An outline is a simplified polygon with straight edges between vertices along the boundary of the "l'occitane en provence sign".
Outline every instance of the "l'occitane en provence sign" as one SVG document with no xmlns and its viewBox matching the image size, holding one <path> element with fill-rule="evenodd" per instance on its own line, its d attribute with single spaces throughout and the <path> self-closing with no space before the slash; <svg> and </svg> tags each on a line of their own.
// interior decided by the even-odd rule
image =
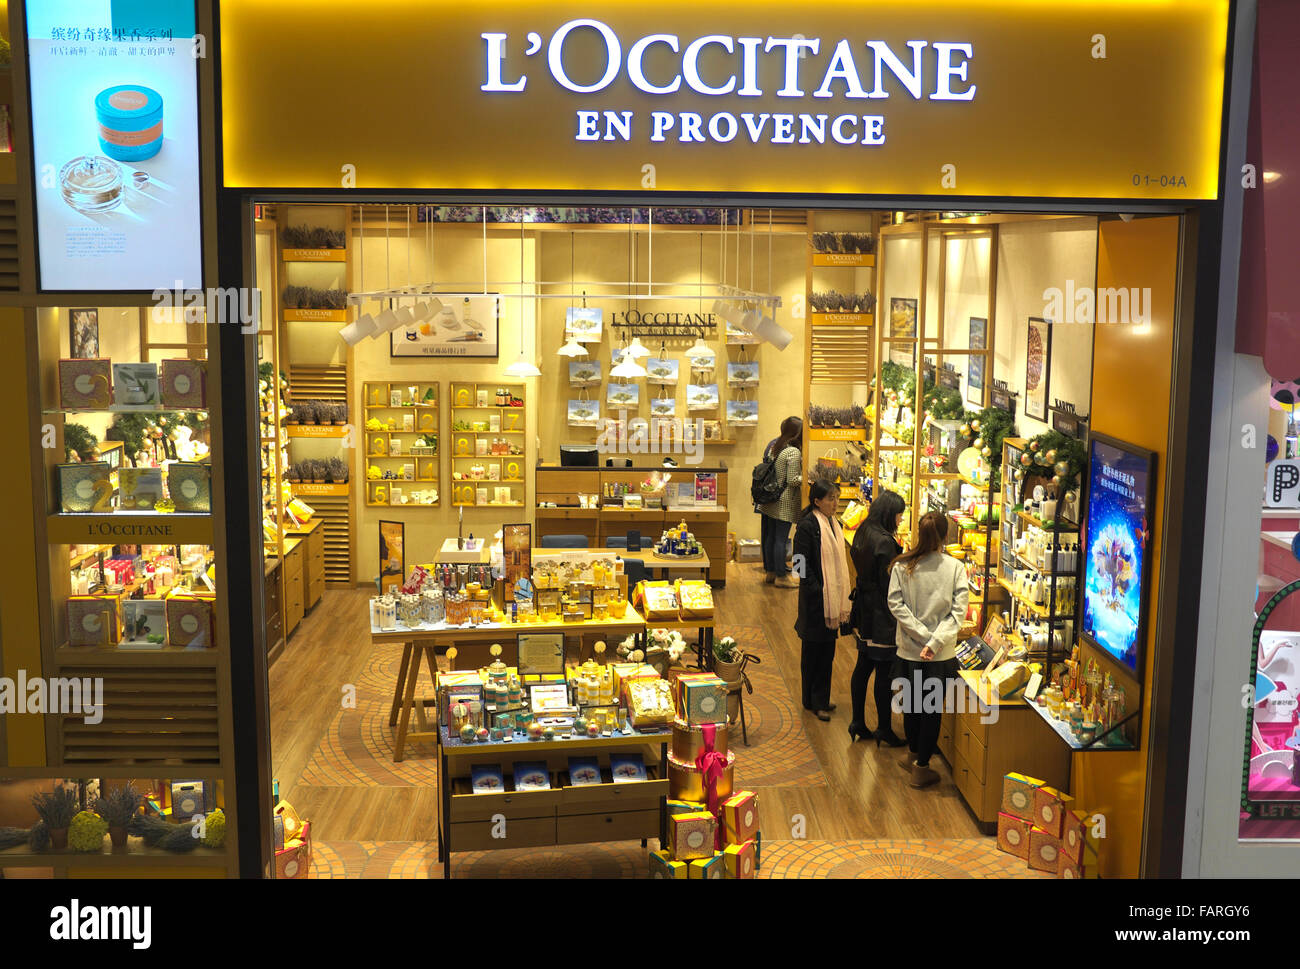
<svg viewBox="0 0 1300 969">
<path fill-rule="evenodd" d="M 1202 200 L 1217 195 L 1228 0 L 1064 0 L 1045 5 L 1021 0 L 945 2 L 827 0 L 814 6 L 666 2 L 635 7 L 627 2 L 544 4 L 318 0 L 312 4 L 227 0 L 220 5 L 225 185 L 246 187 L 489 190 L 740 192 Z"/>
</svg>

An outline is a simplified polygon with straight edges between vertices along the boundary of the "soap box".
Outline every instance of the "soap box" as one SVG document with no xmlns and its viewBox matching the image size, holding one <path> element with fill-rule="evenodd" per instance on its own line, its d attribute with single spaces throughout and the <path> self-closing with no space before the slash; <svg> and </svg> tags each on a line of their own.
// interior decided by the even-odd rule
<svg viewBox="0 0 1300 969">
<path fill-rule="evenodd" d="M 125 467 L 119 470 L 119 508 L 126 511 L 139 510 L 153 510 L 158 502 L 163 496 L 162 469 L 154 467 Z"/>
<path fill-rule="evenodd" d="M 755 842 L 747 841 L 742 844 L 732 844 L 725 847 L 723 854 L 725 860 L 727 877 L 733 879 L 753 879 L 757 867 L 756 862 Z"/>
<path fill-rule="evenodd" d="M 168 642 L 173 646 L 210 648 L 215 645 L 213 623 L 213 601 L 211 597 L 173 595 L 166 600 L 166 610 Z"/>
<path fill-rule="evenodd" d="M 1057 873 L 1058 877 L 1064 879 L 1099 878 L 1097 854 L 1086 846 L 1079 859 L 1073 859 L 1064 852 L 1060 853 Z"/>
<path fill-rule="evenodd" d="M 684 862 L 673 860 L 667 850 L 649 852 L 649 874 L 652 879 L 686 879 L 688 875 L 688 865 Z"/>
<path fill-rule="evenodd" d="M 166 359 L 161 362 L 160 388 L 162 403 L 165 407 L 201 409 L 206 407 L 206 361 L 182 358 L 180 359 Z"/>
<path fill-rule="evenodd" d="M 723 812 L 724 834 L 726 842 L 730 844 L 741 844 L 754 838 L 759 830 L 759 818 L 757 796 L 751 791 L 738 791 L 723 802 Z"/>
<path fill-rule="evenodd" d="M 118 622 L 118 605 L 115 599 L 102 596 L 72 596 L 67 603 L 68 631 L 68 646 L 114 645 L 119 640 Z"/>
<path fill-rule="evenodd" d="M 156 409 L 160 403 L 158 363 L 116 363 L 112 365 L 114 393 L 114 406 L 120 409 Z"/>
<path fill-rule="evenodd" d="M 82 513 L 91 512 L 110 512 L 113 491 L 110 479 L 110 470 L 107 462 L 58 464 L 61 508 L 62 512 Z"/>
<path fill-rule="evenodd" d="M 725 682 L 713 674 L 688 674 L 677 677 L 676 684 L 678 713 L 681 719 L 691 724 L 715 723 L 725 718 L 727 691 Z"/>
<path fill-rule="evenodd" d="M 688 879 L 717 880 L 722 880 L 726 877 L 725 856 L 723 852 L 715 852 L 711 858 L 694 860 L 689 863 L 688 872 Z"/>
<path fill-rule="evenodd" d="M 1075 861 L 1081 861 L 1085 852 L 1097 850 L 1097 840 L 1092 834 L 1087 812 L 1078 810 L 1066 810 L 1062 812 L 1062 826 L 1061 849 L 1063 853 Z"/>
<path fill-rule="evenodd" d="M 97 358 L 79 359 L 69 358 L 59 360 L 59 392 L 60 409 L 106 409 L 112 405 L 111 375 L 111 360 L 107 358 Z"/>
<path fill-rule="evenodd" d="M 701 858 L 711 858 L 714 853 L 716 830 L 716 819 L 705 810 L 695 813 L 670 816 L 670 846 L 674 858 L 679 861 L 689 861 Z"/>
<path fill-rule="evenodd" d="M 1034 824 L 1058 838 L 1062 836 L 1063 815 L 1068 812 L 1073 803 L 1073 797 L 1045 784 L 1033 791 L 1034 815 Z"/>
<path fill-rule="evenodd" d="M 1044 781 L 1017 773 L 1010 773 L 1004 776 L 1003 794 L 1000 811 L 1013 816 L 1030 822 L 1034 822 L 1034 790 L 1044 785 Z"/>
<path fill-rule="evenodd" d="M 1029 834 L 1029 852 L 1028 863 L 1030 868 L 1043 871 L 1058 872 L 1061 854 L 1059 846 L 1061 841 L 1057 836 L 1037 827 L 1031 827 Z"/>
<path fill-rule="evenodd" d="M 1032 826 L 1029 821 L 1000 811 L 998 815 L 997 847 L 1001 850 L 1023 859 L 1028 860 L 1030 848 L 1030 831 Z"/>
<path fill-rule="evenodd" d="M 168 465 L 168 490 L 176 512 L 210 512 L 211 506 L 210 465 L 197 463 L 175 462 Z"/>
</svg>

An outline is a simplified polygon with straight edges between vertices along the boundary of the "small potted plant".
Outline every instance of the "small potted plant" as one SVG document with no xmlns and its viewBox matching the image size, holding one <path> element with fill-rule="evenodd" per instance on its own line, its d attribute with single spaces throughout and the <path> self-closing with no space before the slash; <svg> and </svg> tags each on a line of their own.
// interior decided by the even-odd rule
<svg viewBox="0 0 1300 969">
<path fill-rule="evenodd" d="M 729 683 L 733 683 L 739 680 L 744 659 L 744 652 L 733 636 L 725 636 L 715 640 L 713 645 L 714 657 L 714 671 L 720 678 Z"/>
<path fill-rule="evenodd" d="M 346 424 L 348 416 L 348 405 L 345 403 L 336 403 L 331 406 L 331 414 L 332 424 L 340 426 Z"/>
<path fill-rule="evenodd" d="M 136 815 L 144 797 L 129 780 L 123 787 L 115 788 L 105 797 L 99 798 L 96 803 L 96 811 L 107 823 L 111 843 L 114 850 L 120 850 L 127 845 L 127 827 Z"/>
<path fill-rule="evenodd" d="M 326 482 L 326 464 L 323 460 L 317 459 L 309 459 L 311 482 L 321 484 Z"/>
<path fill-rule="evenodd" d="M 68 829 L 79 808 L 75 793 L 66 787 L 59 787 L 50 792 L 39 792 L 33 796 L 32 803 L 39 817 L 45 824 L 51 838 L 51 846 L 57 850 L 66 849 L 68 844 Z"/>
<path fill-rule="evenodd" d="M 326 464 L 327 476 L 330 481 L 337 484 L 341 484 L 347 482 L 347 469 L 342 459 L 338 457 L 332 457 L 327 460 Z"/>
<path fill-rule="evenodd" d="M 299 404 L 293 404 L 288 407 L 287 420 L 287 424 L 295 426 L 303 424 L 303 413 Z"/>
</svg>

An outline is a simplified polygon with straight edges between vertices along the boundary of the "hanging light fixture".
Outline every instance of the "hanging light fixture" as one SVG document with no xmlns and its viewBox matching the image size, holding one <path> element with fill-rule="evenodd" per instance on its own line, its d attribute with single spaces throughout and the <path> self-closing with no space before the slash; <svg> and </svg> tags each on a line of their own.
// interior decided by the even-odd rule
<svg viewBox="0 0 1300 969">
<path fill-rule="evenodd" d="M 368 313 L 363 313 L 358 319 L 339 330 L 341 338 L 350 346 L 355 346 L 367 337 L 373 335 L 376 331 L 376 324 L 374 318 Z"/>
<path fill-rule="evenodd" d="M 642 344 L 638 336 L 634 336 L 632 344 L 626 348 L 626 353 L 634 359 L 639 359 L 650 356 L 651 351 Z"/>
<path fill-rule="evenodd" d="M 710 357 L 714 356 L 714 350 L 705 343 L 702 334 L 697 336 L 695 344 L 685 351 L 685 355 L 691 358 Z"/>
<path fill-rule="evenodd" d="M 577 342 L 575 338 L 571 335 L 566 343 L 557 351 L 559 355 L 570 357 L 579 357 L 587 355 L 587 351 L 584 345 Z"/>
<path fill-rule="evenodd" d="M 636 362 L 629 352 L 623 352 L 620 363 L 611 369 L 611 376 L 626 379 L 633 379 L 648 376 L 645 368 Z"/>
<path fill-rule="evenodd" d="M 524 330 L 523 307 L 521 299 L 519 326 L 519 358 L 506 367 L 504 372 L 510 376 L 518 378 L 536 377 L 541 375 L 540 368 L 524 358 Z M 520 292 L 523 292 L 524 269 L 525 253 L 523 221 L 521 217 L 520 228 Z M 534 310 L 536 313 L 536 301 L 534 301 Z"/>
</svg>

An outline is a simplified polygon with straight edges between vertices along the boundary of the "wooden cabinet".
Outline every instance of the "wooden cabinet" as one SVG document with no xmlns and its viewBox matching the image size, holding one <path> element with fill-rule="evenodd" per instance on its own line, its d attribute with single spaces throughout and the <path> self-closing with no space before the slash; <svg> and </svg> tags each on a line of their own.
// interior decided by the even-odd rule
<svg viewBox="0 0 1300 969">
<path fill-rule="evenodd" d="M 286 638 L 290 637 L 303 618 L 305 601 L 304 597 L 303 568 L 306 546 L 302 539 L 293 538 L 285 540 L 285 554 L 283 559 L 284 579 L 285 633 Z"/>
<path fill-rule="evenodd" d="M 308 522 L 302 529 L 285 532 L 288 538 L 300 539 L 302 543 L 302 599 L 304 612 L 309 611 L 319 602 L 323 594 L 325 582 L 325 529 L 323 523 L 319 519 Z"/>
<path fill-rule="evenodd" d="M 938 749 L 949 764 L 958 790 L 985 833 L 995 832 L 1001 802 L 1003 777 L 1008 773 L 1017 772 L 1041 779 L 1052 786 L 1068 792 L 1070 773 L 1070 750 L 1042 719 L 1021 700 L 1005 701 L 981 713 L 971 683 L 975 674 L 963 673 L 956 712 L 944 712 Z"/>
<path fill-rule="evenodd" d="M 283 649 L 284 633 L 281 609 L 281 592 L 280 573 L 281 563 L 279 559 L 267 559 L 265 566 L 265 579 L 264 592 L 266 643 L 269 661 L 274 661 Z"/>
</svg>

